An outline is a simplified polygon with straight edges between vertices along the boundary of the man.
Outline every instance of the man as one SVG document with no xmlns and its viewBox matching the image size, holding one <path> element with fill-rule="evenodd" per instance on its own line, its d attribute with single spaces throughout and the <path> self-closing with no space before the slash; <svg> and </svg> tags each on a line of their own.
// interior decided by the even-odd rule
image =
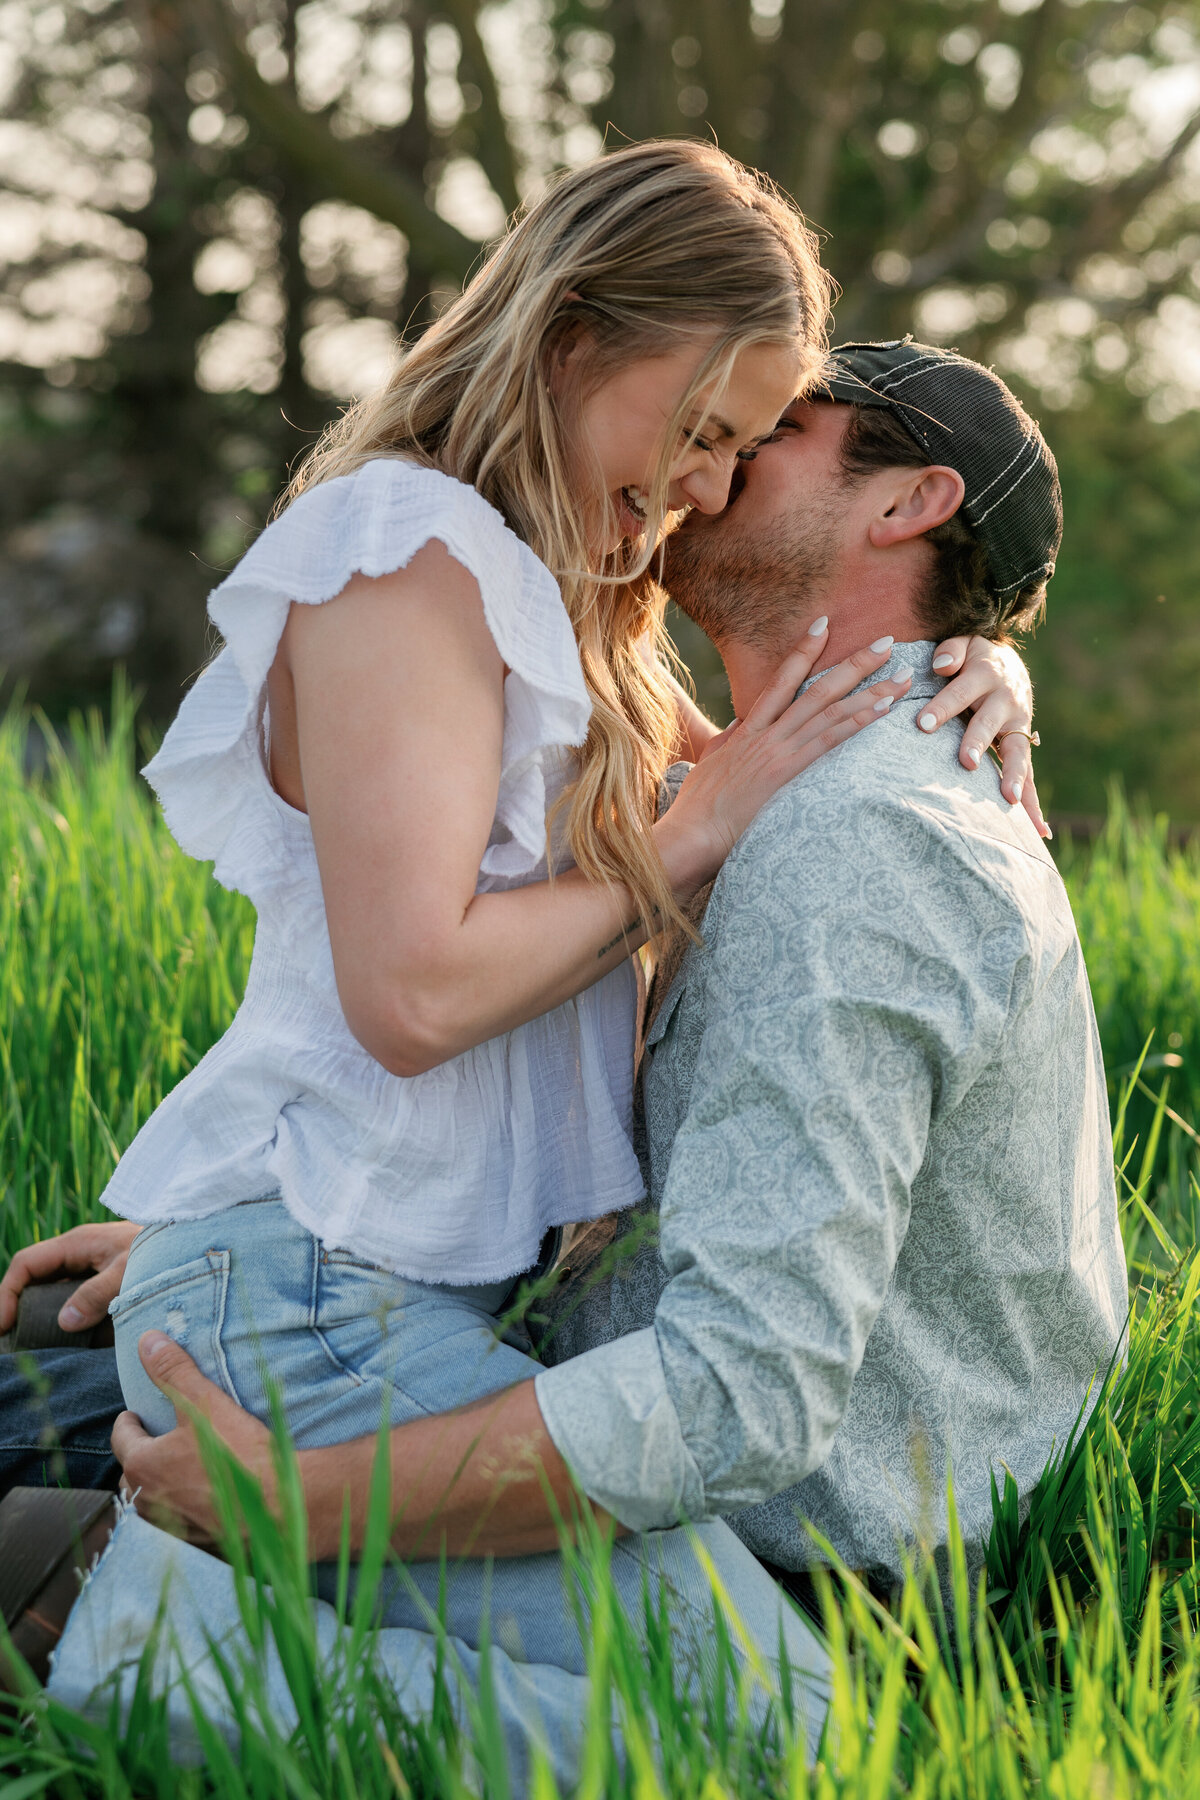
<svg viewBox="0 0 1200 1800">
<path fill-rule="evenodd" d="M 552 1550 L 574 1472 L 585 1494 L 624 1529 L 643 1532 L 724 1514 L 759 1557 L 791 1574 L 812 1562 L 808 1517 L 853 1566 L 891 1579 L 907 1546 L 944 1542 L 948 1467 L 968 1538 L 987 1533 L 991 1471 L 1007 1465 L 1026 1492 L 1114 1354 L 1126 1310 L 1102 1071 L 1082 957 L 1062 886 L 1032 827 L 987 771 L 964 776 L 956 727 L 940 734 L 930 639 L 948 631 L 1003 632 L 1038 610 L 1060 537 L 1057 476 L 1041 436 L 994 376 L 959 357 L 906 342 L 836 352 L 825 400 L 793 407 L 719 519 L 689 522 L 670 551 L 669 587 L 722 650 L 740 715 L 814 611 L 829 615 L 829 662 L 869 634 L 899 639 L 889 673 L 914 676 L 905 701 L 776 796 L 730 854 L 678 973 L 661 970 L 644 1085 L 650 1199 L 662 1236 L 597 1285 L 577 1280 L 574 1313 L 556 1303 L 551 1368 L 501 1396 L 391 1434 L 398 1550 L 428 1554 L 431 1516 L 450 1554 L 520 1556 Z M 210 1515 L 190 1426 L 153 1441 L 125 1414 L 113 1439 L 132 1482 L 203 1529 Z M 374 1446 L 370 1440 L 301 1455 L 315 1555 L 336 1555 L 345 1499 L 359 1540 Z M 204 1408 L 242 1458 L 269 1476 L 268 1434 L 203 1381 L 178 1347 L 160 1338 L 143 1349 L 154 1377 Z"/>
<path fill-rule="evenodd" d="M 888 720 L 810 769 L 762 812 L 726 862 L 703 917 L 704 945 L 658 975 L 644 1081 L 651 1200 L 661 1219 L 660 1255 L 644 1250 L 563 1317 L 555 1357 L 589 1351 L 538 1379 L 548 1431 L 589 1494 L 632 1526 L 721 1511 L 756 1554 L 787 1573 L 807 1568 L 815 1552 L 799 1520 L 809 1520 L 849 1564 L 890 1584 L 907 1549 L 945 1544 L 948 1469 L 967 1543 L 978 1553 L 991 1523 L 990 1476 L 1008 1468 L 1027 1494 L 1115 1352 L 1127 1309 L 1100 1056 L 1080 948 L 1061 881 L 1024 816 L 957 769 L 953 733 L 900 743 L 905 716 L 938 722 L 931 642 L 953 631 L 999 634 L 1040 611 L 1058 543 L 1057 492 L 1049 451 L 995 376 L 945 353 L 907 342 L 836 352 L 825 402 L 794 406 L 724 516 L 692 520 L 673 542 L 667 577 L 673 600 L 715 639 L 741 715 L 806 607 L 829 613 L 831 662 L 852 634 L 895 633 L 893 666 L 913 670 L 913 687 Z M 591 1255 L 585 1241 L 571 1258 L 584 1284 Z"/>
</svg>

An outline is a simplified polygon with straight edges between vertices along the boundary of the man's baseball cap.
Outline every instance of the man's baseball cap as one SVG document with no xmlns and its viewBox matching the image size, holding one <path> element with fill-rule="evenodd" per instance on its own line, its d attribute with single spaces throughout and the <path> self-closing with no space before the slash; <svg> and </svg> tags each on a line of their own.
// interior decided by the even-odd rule
<svg viewBox="0 0 1200 1800">
<path fill-rule="evenodd" d="M 1056 462 L 1037 426 L 998 375 L 957 353 L 905 339 L 849 343 L 831 350 L 821 384 L 835 402 L 889 408 L 931 463 L 952 467 L 962 476 L 966 490 L 961 510 L 985 550 L 995 591 L 1001 601 L 1053 575 L 1062 533 L 1062 502 Z"/>
</svg>

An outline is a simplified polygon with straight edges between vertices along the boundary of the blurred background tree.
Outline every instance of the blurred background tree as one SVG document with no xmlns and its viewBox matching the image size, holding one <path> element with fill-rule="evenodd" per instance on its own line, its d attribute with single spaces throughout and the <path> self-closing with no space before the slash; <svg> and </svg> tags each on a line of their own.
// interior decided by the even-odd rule
<svg viewBox="0 0 1200 1800">
<path fill-rule="evenodd" d="M 1182 819 L 1200 819 L 1200 554 L 1193 528 L 1200 481 L 1200 48 L 1195 4 L 1087 0 L 757 0 L 368 0 L 6 0 L 0 7 L 0 260 L 0 664 L 52 710 L 107 694 L 113 662 L 125 662 L 161 721 L 206 654 L 203 595 L 259 528 L 289 465 L 344 400 L 384 379 L 399 331 L 417 332 L 461 282 L 506 215 L 562 167 L 619 138 L 697 132 L 774 174 L 826 234 L 826 260 L 840 283 L 839 337 L 917 334 L 996 363 L 1042 418 L 1062 463 L 1069 529 L 1047 623 L 1029 649 L 1039 687 L 1043 781 L 1060 811 L 1097 813 L 1112 773 Z M 683 626 L 680 645 L 713 709 L 726 703 L 712 649 Z"/>
</svg>

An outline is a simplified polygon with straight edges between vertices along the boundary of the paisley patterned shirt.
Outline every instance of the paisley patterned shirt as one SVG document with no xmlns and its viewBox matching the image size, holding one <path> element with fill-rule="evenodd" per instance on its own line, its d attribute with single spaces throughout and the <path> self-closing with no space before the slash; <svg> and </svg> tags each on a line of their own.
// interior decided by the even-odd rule
<svg viewBox="0 0 1200 1800">
<path fill-rule="evenodd" d="M 1008 1468 L 1026 1494 L 1115 1354 L 1127 1312 L 1103 1068 L 1082 952 L 1062 881 L 1023 811 L 1004 802 L 990 762 L 971 775 L 957 764 L 958 726 L 928 736 L 913 728 L 921 704 L 943 684 L 929 672 L 931 644 L 899 644 L 887 672 L 915 671 L 910 697 L 779 792 L 725 861 L 703 920 L 704 945 L 689 949 L 649 1030 L 643 1083 L 649 1199 L 575 1247 L 575 1277 L 556 1292 L 537 1393 L 550 1434 L 590 1496 L 639 1531 L 724 1514 L 755 1553 L 794 1570 L 818 1557 L 800 1520 L 809 1520 L 851 1566 L 894 1578 L 903 1546 L 944 1541 L 948 1469 L 968 1542 L 989 1531 L 991 1474 Z"/>
</svg>

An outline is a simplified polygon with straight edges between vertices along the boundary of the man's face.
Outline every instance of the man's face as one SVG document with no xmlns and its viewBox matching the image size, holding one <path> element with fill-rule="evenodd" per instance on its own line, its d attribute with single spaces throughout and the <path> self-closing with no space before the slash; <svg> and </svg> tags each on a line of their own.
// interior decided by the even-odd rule
<svg viewBox="0 0 1200 1800">
<path fill-rule="evenodd" d="M 821 591 L 842 565 L 848 544 L 861 533 L 856 519 L 858 491 L 846 483 L 838 452 L 852 409 L 836 403 L 796 401 L 786 410 L 772 439 L 743 464 L 744 480 L 733 488 L 730 503 L 719 515 L 692 513 L 666 543 L 664 584 L 676 604 L 717 642 L 732 639 L 771 647 L 794 620 L 798 607 L 819 599 Z"/>
</svg>

